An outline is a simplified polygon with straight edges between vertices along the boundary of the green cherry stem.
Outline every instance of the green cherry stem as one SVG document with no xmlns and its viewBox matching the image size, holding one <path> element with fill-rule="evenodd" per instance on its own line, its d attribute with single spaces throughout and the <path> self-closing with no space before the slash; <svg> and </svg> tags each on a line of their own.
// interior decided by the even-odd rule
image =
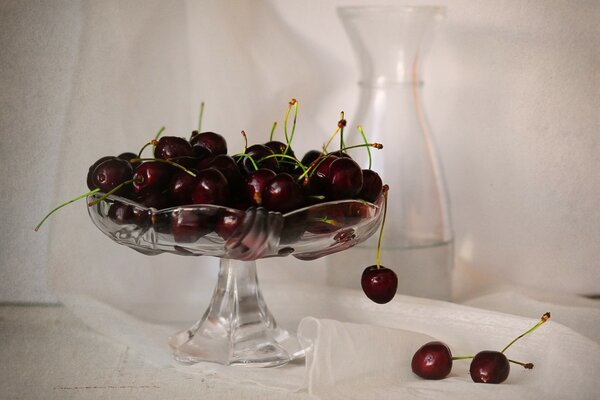
<svg viewBox="0 0 600 400">
<path fill-rule="evenodd" d="M 384 230 L 384 225 L 385 225 L 387 210 L 388 196 L 389 186 L 384 184 L 383 188 L 384 202 L 384 211 L 383 218 L 379 234 L 376 257 L 376 265 L 378 270 L 380 268 L 381 248 L 382 238 Z"/>
<path fill-rule="evenodd" d="M 549 320 L 551 316 L 550 312 L 545 312 L 547 313 L 543 314 L 539 322 L 534 326 L 510 342 L 501 352 L 502 353 L 503 353 L 518 340 L 534 331 L 540 326 L 544 323 Z"/>
<path fill-rule="evenodd" d="M 516 360 L 508 359 L 509 362 L 519 365 L 527 369 L 532 369 L 535 365 L 531 363 L 524 363 Z M 474 356 L 455 356 L 451 358 L 453 361 L 458 360 L 474 359 Z"/>
<path fill-rule="evenodd" d="M 371 170 L 372 166 L 372 156 L 370 148 L 370 146 L 367 146 L 368 160 L 368 169 Z M 365 144 L 368 144 L 368 141 L 361 125 L 358 125 L 357 129 L 362 137 Z"/>
<path fill-rule="evenodd" d="M 299 160 L 294 157 L 284 154 L 273 154 L 266 156 L 258 160 L 258 164 L 264 161 L 265 160 L 272 158 L 283 158 L 291 160 L 303 170 L 303 172 L 307 170 L 307 166 L 306 168 Z"/>
<path fill-rule="evenodd" d="M 165 130 L 166 129 L 163 125 L 163 127 L 161 127 L 155 136 L 154 140 L 158 140 L 162 134 Z"/>
<path fill-rule="evenodd" d="M 346 125 L 346 121 L 344 118 L 345 116 L 344 111 L 341 111 L 340 115 L 340 119 L 338 123 L 338 127 L 340 128 L 340 151 L 345 147 L 343 133 L 344 135 L 344 129 Z"/>
<path fill-rule="evenodd" d="M 244 150 L 243 154 L 245 154 L 247 150 L 248 146 L 248 141 L 247 136 L 244 130 L 242 130 L 241 133 L 242 137 L 243 135 L 244 143 Z"/>
<path fill-rule="evenodd" d="M 245 153 L 241 153 L 233 156 L 234 157 L 243 157 L 248 158 L 251 162 L 256 171 L 257 170 L 260 169 L 259 168 L 257 164 L 251 155 Z"/>
<path fill-rule="evenodd" d="M 204 110 L 205 104 L 202 100 L 200 107 L 198 121 L 198 131 L 199 133 L 203 131 L 201 129 L 202 125 L 202 122 Z"/>
<path fill-rule="evenodd" d="M 53 209 L 47 213 L 41 221 L 35 226 L 34 231 L 36 231 L 37 232 L 44 222 L 54 213 L 63 207 L 76 201 L 86 197 L 92 194 L 99 192 L 100 190 L 101 189 L 97 188 L 93 190 L 92 190 L 73 199 L 63 203 Z"/>
<path fill-rule="evenodd" d="M 130 180 L 125 181 L 120 184 L 108 192 L 106 193 L 101 197 L 87 204 L 90 208 L 108 197 L 119 190 L 126 185 L 131 183 L 135 180 L 134 179 L 130 179 Z"/>
<path fill-rule="evenodd" d="M 159 143 L 158 142 L 156 139 L 152 139 L 152 140 L 145 144 L 140 150 L 138 154 L 138 158 L 140 158 L 143 152 L 146 148 L 147 147 L 151 145 L 155 146 Z"/>
<path fill-rule="evenodd" d="M 130 163 L 136 163 L 146 161 L 154 161 L 159 162 L 166 163 L 173 166 L 178 168 L 184 171 L 190 175 L 196 178 L 196 174 L 183 166 L 182 165 L 172 161 L 163 159 L 155 158 L 136 158 L 130 160 Z"/>
<path fill-rule="evenodd" d="M 277 123 L 278 122 L 274 121 L 272 126 L 269 138 L 269 141 L 273 141 L 273 138 L 274 134 L 277 124 Z"/>
<path fill-rule="evenodd" d="M 294 98 L 292 98 L 287 109 L 284 120 L 284 134 L 286 142 L 286 147 L 283 154 L 287 154 L 294 136 L 296 126 L 298 110 L 298 101 Z M 289 114 L 291 110 L 291 107 L 294 107 L 294 118 L 293 118 L 291 134 L 288 136 L 287 127 Z"/>
</svg>

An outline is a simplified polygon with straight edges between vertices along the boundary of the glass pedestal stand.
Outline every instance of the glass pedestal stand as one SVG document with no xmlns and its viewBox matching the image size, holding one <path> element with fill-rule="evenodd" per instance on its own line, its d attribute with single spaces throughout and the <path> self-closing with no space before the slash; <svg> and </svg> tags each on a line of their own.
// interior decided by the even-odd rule
<svg viewBox="0 0 600 400">
<path fill-rule="evenodd" d="M 283 365 L 294 359 L 303 358 L 304 352 L 296 338 L 278 326 L 266 304 L 261 293 L 258 281 L 255 261 L 240 261 L 221 258 L 217 284 L 211 302 L 203 317 L 191 327 L 170 338 L 169 344 L 173 351 L 176 360 L 183 363 L 192 364 L 202 361 L 215 362 L 226 365 L 239 365 L 261 367 L 271 367 Z"/>
</svg>

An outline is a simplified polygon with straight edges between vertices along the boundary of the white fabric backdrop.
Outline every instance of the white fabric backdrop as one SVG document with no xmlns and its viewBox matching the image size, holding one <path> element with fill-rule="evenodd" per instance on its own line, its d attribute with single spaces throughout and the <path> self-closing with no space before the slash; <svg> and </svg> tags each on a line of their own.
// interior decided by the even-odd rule
<svg viewBox="0 0 600 400">
<path fill-rule="evenodd" d="M 30 230 L 42 213 L 58 202 L 84 191 L 83 176 L 90 162 L 103 155 L 136 148 L 164 124 L 170 134 L 185 135 L 194 127 L 199 100 L 207 101 L 205 127 L 225 133 L 234 149 L 242 144 L 238 132 L 244 128 L 256 141 L 264 138 L 273 120 L 279 119 L 290 96 L 301 99 L 299 153 L 317 145 L 341 108 L 351 113 L 356 103 L 356 71 L 353 54 L 334 12 L 335 6 L 358 2 L 333 0 L 303 2 L 258 0 L 253 2 L 191 1 L 0 2 L 1 84 L 1 196 L 5 226 L 1 235 L 0 299 L 35 302 L 53 299 L 43 284 L 49 267 L 53 281 L 63 287 L 95 288 L 97 295 L 113 299 L 171 295 L 198 276 L 212 276 L 214 268 L 198 268 L 198 264 L 215 265 L 214 260 L 143 257 L 109 242 L 88 222 L 83 203 L 65 209 L 36 235 Z M 493 284 L 506 282 L 556 291 L 590 294 L 599 293 L 600 217 L 597 204 L 600 194 L 600 175 L 596 173 L 598 149 L 598 2 L 542 2 L 468 2 L 448 0 L 448 16 L 426 62 L 424 98 L 446 171 L 452 202 L 459 270 Z M 322 261 L 304 263 L 286 259 L 285 266 L 261 269 L 262 280 L 323 281 Z M 460 279 L 464 290 L 473 290 Z"/>
</svg>

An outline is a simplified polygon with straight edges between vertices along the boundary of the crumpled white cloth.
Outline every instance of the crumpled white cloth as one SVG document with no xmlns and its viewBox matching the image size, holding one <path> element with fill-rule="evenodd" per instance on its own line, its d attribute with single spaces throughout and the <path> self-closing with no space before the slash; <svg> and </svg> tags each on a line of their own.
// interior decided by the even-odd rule
<svg viewBox="0 0 600 400">
<path fill-rule="evenodd" d="M 478 398 L 495 399 L 517 398 L 574 399 L 596 399 L 595 377 L 600 369 L 600 344 L 563 325 L 556 315 L 532 334 L 518 342 L 507 351 L 509 358 L 536 364 L 534 370 L 525 370 L 513 364 L 507 382 L 500 385 L 474 384 L 468 374 L 469 361 L 456 361 L 449 377 L 440 381 L 421 380 L 411 372 L 410 361 L 414 352 L 423 344 L 431 340 L 441 340 L 449 345 L 454 355 L 473 355 L 482 350 L 500 350 L 515 337 L 535 324 L 541 315 L 557 305 L 517 295 L 512 303 L 507 292 L 498 295 L 498 303 L 486 296 L 471 301 L 498 307 L 504 303 L 528 310 L 539 308 L 534 319 L 451 303 L 399 295 L 391 302 L 384 306 L 371 303 L 361 292 L 325 287 L 283 285 L 265 288 L 264 294 L 275 316 L 283 326 L 297 330 L 301 343 L 310 349 L 304 362 L 295 362 L 281 368 L 261 369 L 226 367 L 209 363 L 200 363 L 193 366 L 178 366 L 172 360 L 166 342 L 168 335 L 192 322 L 150 322 L 145 316 L 148 311 L 144 306 L 128 312 L 119 311 L 104 303 L 82 296 L 62 295 L 63 302 L 92 327 L 139 351 L 157 365 L 213 379 L 255 384 L 283 391 L 304 391 L 323 399 L 375 399 L 390 398 L 423 399 L 437 398 L 452 399 Z M 577 319 L 568 322 L 573 326 L 586 319 L 586 307 L 580 307 Z M 185 304 L 178 310 L 185 315 Z M 189 311 L 199 306 L 189 304 Z"/>
</svg>

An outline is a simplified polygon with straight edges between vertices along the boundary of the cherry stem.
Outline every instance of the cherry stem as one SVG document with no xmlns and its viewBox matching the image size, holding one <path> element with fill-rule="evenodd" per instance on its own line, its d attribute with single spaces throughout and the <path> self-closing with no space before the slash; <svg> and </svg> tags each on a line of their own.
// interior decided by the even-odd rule
<svg viewBox="0 0 600 400">
<path fill-rule="evenodd" d="M 384 211 L 383 218 L 379 234 L 376 257 L 376 265 L 378 270 L 380 268 L 381 248 L 382 237 L 383 235 L 385 222 L 386 220 L 387 209 L 388 197 L 389 186 L 384 184 L 383 188 L 384 204 Z"/>
<path fill-rule="evenodd" d="M 244 157 L 248 158 L 251 162 L 256 171 L 257 170 L 259 169 L 259 168 L 257 164 L 254 160 L 252 156 L 248 154 L 244 153 L 241 153 L 234 156 L 235 157 Z"/>
<path fill-rule="evenodd" d="M 473 356 L 455 356 L 451 358 L 453 359 L 451 360 L 460 360 L 471 359 L 475 357 Z"/>
<path fill-rule="evenodd" d="M 310 176 L 312 176 L 321 164 L 325 161 L 326 157 L 323 157 L 323 155 L 330 154 L 325 152 L 325 146 L 324 149 L 321 153 L 308 167 L 297 179 L 300 180 L 310 173 Z M 367 144 L 362 144 L 346 147 L 338 151 L 342 151 L 355 148 L 364 147 L 373 147 L 377 149 L 382 149 L 384 145 L 377 143 L 365 143 Z"/>
<path fill-rule="evenodd" d="M 269 141 L 272 141 L 273 139 L 274 134 L 277 124 L 277 123 L 275 120 L 274 123 L 273 123 L 269 138 Z"/>
<path fill-rule="evenodd" d="M 283 154 L 287 154 L 294 136 L 296 126 L 298 110 L 298 103 L 296 99 L 292 98 L 289 104 L 284 120 L 284 133 L 286 141 L 286 147 Z M 292 124 L 292 130 L 290 135 L 288 138 L 287 127 L 287 123 L 290 111 L 292 106 L 294 107 L 294 116 Z"/>
<path fill-rule="evenodd" d="M 242 130 L 241 133 L 242 137 L 243 135 L 244 143 L 244 153 L 242 154 L 245 154 L 247 150 L 248 146 L 248 141 L 247 136 L 244 130 Z"/>
<path fill-rule="evenodd" d="M 294 157 L 284 154 L 272 154 L 259 159 L 258 163 L 264 162 L 263 161 L 271 158 L 275 158 L 279 157 L 291 160 L 297 165 L 300 166 L 303 171 L 306 171 L 307 169 L 299 160 Z"/>
<path fill-rule="evenodd" d="M 531 363 L 525 363 L 518 361 L 510 359 L 507 360 L 512 363 L 517 364 L 527 369 L 532 369 L 535 365 Z M 473 356 L 456 356 L 451 358 L 453 359 L 451 360 L 459 360 L 472 359 L 475 357 Z"/>
<path fill-rule="evenodd" d="M 114 188 L 112 189 L 101 197 L 87 204 L 90 208 L 108 197 L 119 190 L 126 185 L 131 183 L 135 180 L 134 179 L 130 179 L 130 180 L 125 181 L 120 184 Z"/>
<path fill-rule="evenodd" d="M 503 353 L 518 340 L 534 331 L 540 326 L 544 323 L 549 320 L 551 316 L 550 312 L 546 312 L 541 318 L 539 322 L 534 326 L 530 329 L 520 335 L 509 343 L 501 352 L 502 353 Z"/>
<path fill-rule="evenodd" d="M 198 122 L 198 131 L 199 133 L 203 131 L 201 129 L 205 103 L 203 102 L 201 102 L 200 106 Z"/>
<path fill-rule="evenodd" d="M 140 150 L 138 154 L 138 158 L 140 158 L 143 152 L 148 146 L 152 145 L 156 146 L 158 142 L 157 141 L 156 139 L 152 139 L 152 140 L 145 144 Z"/>
<path fill-rule="evenodd" d="M 533 363 L 525 363 L 518 361 L 510 359 L 507 360 L 512 363 L 517 364 L 525 368 L 526 369 L 533 369 L 534 365 Z"/>
<path fill-rule="evenodd" d="M 155 161 L 169 164 L 182 170 L 194 177 L 196 177 L 196 174 L 183 166 L 182 165 L 172 161 L 163 159 L 155 158 L 136 158 L 130 160 L 130 163 L 136 163 L 144 161 Z"/>
<path fill-rule="evenodd" d="M 345 147 L 343 135 L 344 133 L 344 128 L 346 125 L 346 121 L 344 118 L 345 116 L 344 111 L 341 111 L 340 115 L 340 119 L 338 123 L 338 127 L 340 128 L 340 151 Z"/>
<path fill-rule="evenodd" d="M 368 169 L 371 170 L 372 166 L 372 157 L 371 153 L 370 146 L 367 146 L 368 160 Z M 365 144 L 368 144 L 368 141 L 361 125 L 358 125 L 358 130 L 363 139 Z"/>
<path fill-rule="evenodd" d="M 154 140 L 158 140 L 159 138 L 165 130 L 166 129 L 163 125 L 163 127 L 161 127 L 155 136 Z"/>
<path fill-rule="evenodd" d="M 92 194 L 99 192 L 100 190 L 101 189 L 97 188 L 93 190 L 92 190 L 73 199 L 63 203 L 60 205 L 56 207 L 47 213 L 41 221 L 35 226 L 34 231 L 36 231 L 37 232 L 42 225 L 53 213 L 57 211 L 63 207 L 76 201 L 86 197 Z"/>
</svg>

